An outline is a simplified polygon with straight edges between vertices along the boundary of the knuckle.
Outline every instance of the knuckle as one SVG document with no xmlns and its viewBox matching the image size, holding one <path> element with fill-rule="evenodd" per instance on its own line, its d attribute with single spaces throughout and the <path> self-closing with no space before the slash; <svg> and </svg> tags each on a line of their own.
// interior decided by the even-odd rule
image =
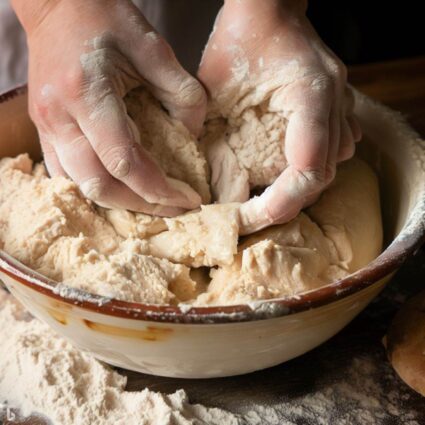
<svg viewBox="0 0 425 425">
<path fill-rule="evenodd" d="M 309 193 L 313 192 L 322 187 L 326 184 L 327 180 L 326 176 L 327 170 L 327 166 L 323 167 L 309 168 L 301 170 L 297 170 L 300 179 L 304 188 L 305 193 Z"/>
<path fill-rule="evenodd" d="M 332 76 L 336 79 L 340 81 L 344 81 L 344 83 L 347 79 L 347 69 L 343 62 L 341 61 L 337 58 L 335 58 L 330 65 L 330 71 Z"/>
<path fill-rule="evenodd" d="M 84 71 L 81 67 L 77 66 L 65 72 L 62 78 L 61 84 L 63 88 L 64 93 L 68 98 L 73 99 L 78 98 L 85 85 L 85 78 Z"/>
<path fill-rule="evenodd" d="M 313 129 L 320 130 L 327 129 L 329 126 L 329 122 L 328 118 L 326 114 L 324 114 L 316 113 L 319 111 L 311 111 L 311 113 L 308 113 L 303 116 L 304 126 L 309 129 Z"/>
<path fill-rule="evenodd" d="M 98 153 L 101 160 L 108 172 L 114 177 L 118 179 L 121 179 L 125 177 L 130 173 L 131 163 L 131 156 L 128 148 L 124 148 L 120 146 L 110 146 L 103 149 Z"/>
<path fill-rule="evenodd" d="M 148 41 L 148 50 L 154 50 L 155 54 L 161 58 L 165 60 L 170 60 L 174 58 L 174 54 L 172 49 L 168 42 L 164 38 L 160 36 L 155 32 L 151 31 L 145 35 L 145 40 Z"/>
<path fill-rule="evenodd" d="M 35 124 L 38 125 L 41 121 L 46 119 L 48 114 L 48 110 L 47 106 L 35 100 L 34 101 L 30 103 L 29 109 L 29 113 L 30 117 Z"/>
<path fill-rule="evenodd" d="M 54 102 L 50 96 L 45 96 L 40 93 L 38 94 L 32 94 L 30 98 L 29 107 L 29 113 L 31 118 L 36 122 L 42 121 L 46 121 L 49 114 L 50 109 L 54 108 Z"/>
<path fill-rule="evenodd" d="M 264 217 L 266 226 L 269 226 L 277 223 L 277 222 L 280 218 L 281 214 L 278 213 L 276 209 L 270 202 L 266 202 L 264 206 Z"/>
<path fill-rule="evenodd" d="M 320 93 L 324 95 L 328 94 L 332 91 L 333 87 L 333 81 L 330 75 L 324 72 L 314 76 L 311 80 L 310 84 L 311 88 Z"/>
</svg>

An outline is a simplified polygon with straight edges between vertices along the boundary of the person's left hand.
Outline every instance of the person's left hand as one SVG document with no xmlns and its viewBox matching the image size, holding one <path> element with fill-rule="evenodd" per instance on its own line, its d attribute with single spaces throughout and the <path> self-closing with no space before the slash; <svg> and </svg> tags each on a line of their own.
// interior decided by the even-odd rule
<svg viewBox="0 0 425 425">
<path fill-rule="evenodd" d="M 288 165 L 274 183 L 259 197 L 255 197 L 241 205 L 242 233 L 250 233 L 270 225 L 289 221 L 305 206 L 312 202 L 334 178 L 337 163 L 353 156 L 356 142 L 360 140 L 361 132 L 360 127 L 353 113 L 354 97 L 347 85 L 346 67 L 325 45 L 318 36 L 305 15 L 306 3 L 299 0 L 226 0 L 204 54 L 198 75 L 213 99 L 225 98 L 226 91 L 238 92 L 234 85 L 239 86 L 240 97 L 238 101 L 242 101 L 248 86 L 252 91 L 268 78 L 281 81 L 274 90 L 289 118 L 285 141 L 285 153 Z M 241 67 L 247 69 L 242 80 L 237 79 Z"/>
</svg>

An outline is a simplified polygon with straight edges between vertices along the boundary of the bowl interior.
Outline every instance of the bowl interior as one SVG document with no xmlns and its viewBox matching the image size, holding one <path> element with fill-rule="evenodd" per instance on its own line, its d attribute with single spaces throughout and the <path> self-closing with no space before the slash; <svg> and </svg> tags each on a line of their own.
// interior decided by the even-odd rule
<svg viewBox="0 0 425 425">
<path fill-rule="evenodd" d="M 274 308 L 262 311 L 260 307 L 253 310 L 251 306 L 206 307 L 194 308 L 189 311 L 182 311 L 177 307 L 158 307 L 115 301 L 111 310 L 107 303 L 95 309 L 111 315 L 116 310 L 133 314 L 142 311 L 158 315 L 173 315 L 173 321 L 179 318 L 183 321 L 199 316 L 215 316 L 218 321 L 223 320 L 216 315 L 242 313 L 241 317 L 234 316 L 225 320 L 248 320 L 285 314 L 325 304 L 362 288 L 384 277 L 397 268 L 412 251 L 425 240 L 425 142 L 407 125 L 399 114 L 386 108 L 356 91 L 356 113 L 360 120 L 364 135 L 362 142 L 358 144 L 357 153 L 373 167 L 379 177 L 381 196 L 381 203 L 384 231 L 385 249 L 378 259 L 349 277 L 327 287 L 314 290 L 307 294 L 283 300 L 272 300 L 265 302 Z M 22 152 L 29 152 L 34 160 L 40 160 L 41 156 L 37 140 L 37 133 L 26 112 L 27 97 L 25 87 L 11 94 L 0 96 L 0 156 L 12 156 Z M 1 258 L 8 268 L 10 274 L 20 274 L 24 284 L 28 284 L 26 277 L 31 275 L 32 286 L 42 282 L 49 287 L 53 282 L 28 271 L 25 267 L 18 267 L 13 261 L 2 254 Z M 55 295 L 48 289 L 43 289 L 44 294 L 67 299 L 71 295 L 66 291 Z M 89 305 L 90 301 L 85 300 L 81 305 Z"/>
</svg>

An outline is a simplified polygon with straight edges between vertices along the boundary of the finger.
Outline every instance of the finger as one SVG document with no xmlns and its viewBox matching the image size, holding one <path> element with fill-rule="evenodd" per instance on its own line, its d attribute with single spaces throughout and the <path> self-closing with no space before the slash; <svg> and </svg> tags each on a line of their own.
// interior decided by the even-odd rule
<svg viewBox="0 0 425 425">
<path fill-rule="evenodd" d="M 340 162 L 350 159 L 354 155 L 355 151 L 355 144 L 352 131 L 350 126 L 346 118 L 344 118 L 341 123 L 341 133 L 340 144 L 337 157 L 337 161 Z"/>
<path fill-rule="evenodd" d="M 61 164 L 53 147 L 47 140 L 45 135 L 44 138 L 40 133 L 40 142 L 42 149 L 44 162 L 48 173 L 51 177 L 60 176 L 67 177 L 67 175 Z"/>
<path fill-rule="evenodd" d="M 123 100 L 116 96 L 112 87 L 108 87 L 108 83 L 99 91 L 99 95 L 96 105 L 92 105 L 92 110 L 86 105 L 80 105 L 74 112 L 81 129 L 99 158 L 110 175 L 122 182 L 149 203 L 191 209 L 197 208 L 201 202 L 200 196 L 188 185 L 184 185 L 185 191 L 178 190 L 170 185 L 162 171 L 149 155 L 140 145 L 136 138 L 140 136 L 134 133 L 128 117 Z"/>
<path fill-rule="evenodd" d="M 345 115 L 349 115 L 353 114 L 355 105 L 355 97 L 353 91 L 350 86 L 346 85 L 345 84 L 344 93 L 344 109 Z"/>
<path fill-rule="evenodd" d="M 316 175 L 309 172 L 302 172 L 291 166 L 284 170 L 278 178 L 261 196 L 252 198 L 247 202 L 241 205 L 240 209 L 241 235 L 249 234 L 274 224 L 284 223 L 294 218 L 308 201 L 310 199 L 319 193 L 318 187 L 323 187 L 323 184 L 317 185 Z"/>
<path fill-rule="evenodd" d="M 362 130 L 360 124 L 358 120 L 354 114 L 346 116 L 346 119 L 351 130 L 353 137 L 354 142 L 356 143 L 360 141 L 362 137 Z"/>
<path fill-rule="evenodd" d="M 298 94 L 294 94 L 288 99 L 292 105 L 302 105 L 291 116 L 287 128 L 285 144 L 285 152 L 289 165 L 269 188 L 259 197 L 255 197 L 242 205 L 240 210 L 242 233 L 247 234 L 271 225 L 289 221 L 301 210 L 308 197 L 320 192 L 326 184 L 326 168 L 330 131 L 331 95 L 330 86 L 321 85 L 319 90 L 309 91 L 308 97 L 297 98 Z"/>
<path fill-rule="evenodd" d="M 171 48 L 168 44 L 159 34 L 152 30 L 144 35 L 143 39 L 137 44 L 140 48 L 135 48 L 129 49 L 127 45 L 126 47 L 135 67 L 142 77 L 146 79 L 154 96 L 158 99 L 169 112 L 172 117 L 181 121 L 195 136 L 199 136 L 201 132 L 206 113 L 207 105 L 207 98 L 206 93 L 200 82 L 181 67 Z"/>
<path fill-rule="evenodd" d="M 56 153 L 63 168 L 69 176 L 79 187 L 82 193 L 88 198 L 100 205 L 111 208 L 128 209 L 149 214 L 173 216 L 184 212 L 184 210 L 177 208 L 154 205 L 147 202 L 118 180 L 114 179 L 107 171 L 97 156 L 90 144 L 80 130 L 76 130 L 71 133 L 68 133 L 65 137 L 61 137 L 56 144 Z"/>
<path fill-rule="evenodd" d="M 329 127 L 330 131 L 328 149 L 326 164 L 325 179 L 327 183 L 331 182 L 334 178 L 336 173 L 336 169 L 337 159 L 339 149 L 341 132 L 340 127 L 340 118 L 341 114 L 340 107 L 340 103 L 336 101 L 334 105 L 331 110 L 330 119 L 330 123 Z"/>
<path fill-rule="evenodd" d="M 286 131 L 285 142 L 285 152 L 288 164 L 301 171 L 310 171 L 314 172 L 318 175 L 325 171 L 330 133 L 329 126 L 333 95 L 333 87 L 328 81 L 317 84 L 317 88 L 294 86 L 285 100 L 294 111 L 290 117 Z"/>
</svg>

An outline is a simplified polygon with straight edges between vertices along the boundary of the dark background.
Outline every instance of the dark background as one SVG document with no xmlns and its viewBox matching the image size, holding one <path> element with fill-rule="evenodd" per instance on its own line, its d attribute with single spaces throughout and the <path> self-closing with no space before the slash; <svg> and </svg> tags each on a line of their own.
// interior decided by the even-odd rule
<svg viewBox="0 0 425 425">
<path fill-rule="evenodd" d="M 360 0 L 342 0 L 338 2 L 326 0 L 309 0 L 308 16 L 321 37 L 334 52 L 348 65 L 425 55 L 424 15 L 422 11 L 423 2 L 416 1 L 392 1 Z"/>
</svg>

